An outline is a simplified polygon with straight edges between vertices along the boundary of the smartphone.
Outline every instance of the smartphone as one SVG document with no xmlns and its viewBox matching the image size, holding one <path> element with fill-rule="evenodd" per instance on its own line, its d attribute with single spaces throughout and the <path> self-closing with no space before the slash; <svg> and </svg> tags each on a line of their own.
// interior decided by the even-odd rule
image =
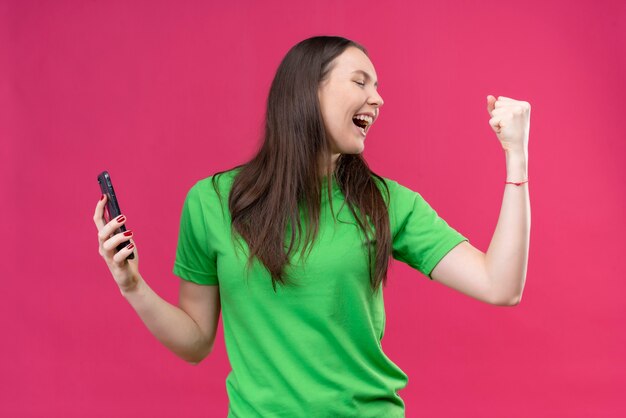
<svg viewBox="0 0 626 418">
<path fill-rule="evenodd" d="M 100 186 L 102 194 L 107 195 L 107 200 L 106 207 L 109 215 L 109 219 L 105 218 L 105 222 L 109 222 L 110 220 L 118 217 L 121 213 L 121 212 L 111 180 L 108 171 L 104 171 L 98 175 L 98 182 Z M 128 241 L 125 241 L 117 246 L 117 252 L 128 245 Z M 113 233 L 116 234 L 127 231 L 124 224 Z M 127 257 L 127 259 L 134 259 L 134 252 Z"/>
</svg>

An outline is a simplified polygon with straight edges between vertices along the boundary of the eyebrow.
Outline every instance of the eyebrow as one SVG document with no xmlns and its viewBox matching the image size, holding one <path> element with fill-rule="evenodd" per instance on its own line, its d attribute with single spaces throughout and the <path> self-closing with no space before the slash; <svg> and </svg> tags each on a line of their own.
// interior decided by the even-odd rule
<svg viewBox="0 0 626 418">
<path fill-rule="evenodd" d="M 366 79 L 371 80 L 374 78 L 369 74 L 366 72 L 362 70 L 356 70 L 352 72 L 352 74 L 357 73 L 362 74 Z M 377 87 L 378 87 L 378 83 L 377 81 L 373 84 Z"/>
</svg>

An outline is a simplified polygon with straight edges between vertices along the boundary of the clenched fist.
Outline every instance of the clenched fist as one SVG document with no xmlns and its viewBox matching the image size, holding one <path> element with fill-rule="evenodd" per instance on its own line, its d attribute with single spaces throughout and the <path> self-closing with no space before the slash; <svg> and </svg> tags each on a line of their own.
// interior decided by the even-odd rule
<svg viewBox="0 0 626 418">
<path fill-rule="evenodd" d="M 499 96 L 497 99 L 490 94 L 487 98 L 487 109 L 491 118 L 489 122 L 504 150 L 508 152 L 514 152 L 527 153 L 529 136 L 530 115 L 531 107 L 528 102 L 515 100 L 504 96 Z"/>
</svg>

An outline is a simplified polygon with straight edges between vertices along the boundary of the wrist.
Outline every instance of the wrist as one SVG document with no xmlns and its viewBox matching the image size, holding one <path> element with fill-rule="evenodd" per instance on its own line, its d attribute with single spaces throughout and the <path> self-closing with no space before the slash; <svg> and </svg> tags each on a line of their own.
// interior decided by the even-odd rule
<svg viewBox="0 0 626 418">
<path fill-rule="evenodd" d="M 526 163 L 528 160 L 528 151 L 524 149 L 517 149 L 515 150 L 505 150 L 505 156 L 507 163 L 509 162 L 522 163 L 520 162 Z"/>
<path fill-rule="evenodd" d="M 521 151 L 516 152 L 506 152 L 506 173 L 507 171 L 506 180 L 508 182 L 520 182 L 524 181 L 528 179 L 528 158 L 527 153 Z"/>
<path fill-rule="evenodd" d="M 129 283 L 123 286 L 119 286 L 120 293 L 126 298 L 135 294 L 139 293 L 141 287 L 142 279 L 138 274 L 132 278 Z"/>
</svg>

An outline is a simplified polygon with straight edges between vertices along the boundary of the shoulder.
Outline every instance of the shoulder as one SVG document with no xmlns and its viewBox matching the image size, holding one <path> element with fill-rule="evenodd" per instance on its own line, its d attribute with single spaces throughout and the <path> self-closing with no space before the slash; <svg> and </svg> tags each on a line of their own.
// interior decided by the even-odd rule
<svg viewBox="0 0 626 418">
<path fill-rule="evenodd" d="M 226 216 L 228 209 L 228 198 L 236 175 L 240 170 L 239 166 L 236 168 L 216 173 L 198 181 L 190 187 L 185 198 L 185 206 L 188 211 L 195 211 L 206 215 L 217 216 Z"/>
<path fill-rule="evenodd" d="M 424 213 L 428 212 L 429 206 L 421 194 L 393 179 L 386 177 L 381 177 L 381 179 L 376 179 L 377 184 L 381 190 L 383 197 L 387 204 L 391 225 L 391 231 L 394 236 L 411 219 L 420 218 Z"/>
<path fill-rule="evenodd" d="M 189 190 L 189 195 L 196 197 L 210 198 L 216 195 L 223 196 L 227 196 L 231 189 L 235 178 L 241 169 L 241 167 L 239 166 L 234 168 L 216 173 L 212 175 L 197 181 Z"/>
<path fill-rule="evenodd" d="M 374 176 L 375 182 L 383 194 L 383 195 L 387 201 L 386 191 L 388 192 L 389 198 L 388 204 L 393 205 L 401 205 L 408 204 L 413 205 L 416 199 L 421 199 L 421 195 L 417 192 L 401 184 L 396 180 L 386 177 L 381 176 L 379 177 Z"/>
</svg>

